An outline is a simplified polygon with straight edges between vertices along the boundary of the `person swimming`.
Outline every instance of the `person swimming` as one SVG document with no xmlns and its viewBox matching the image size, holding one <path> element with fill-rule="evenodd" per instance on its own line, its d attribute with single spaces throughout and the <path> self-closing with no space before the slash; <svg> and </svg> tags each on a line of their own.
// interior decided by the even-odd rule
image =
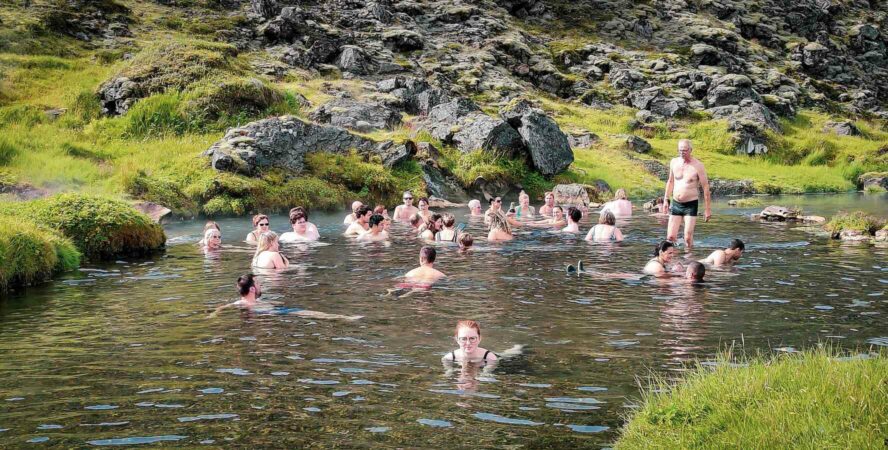
<svg viewBox="0 0 888 450">
<path fill-rule="evenodd" d="M 368 222 L 372 212 L 370 207 L 363 205 L 355 212 L 356 218 L 349 226 L 344 233 L 345 236 L 352 237 L 358 236 L 366 232 L 369 228 Z"/>
<path fill-rule="evenodd" d="M 524 190 L 520 191 L 518 198 L 519 200 L 519 205 L 515 208 L 516 218 L 520 220 L 529 220 L 534 218 L 535 214 L 535 209 L 530 204 L 530 197 Z"/>
<path fill-rule="evenodd" d="M 567 226 L 560 231 L 568 233 L 579 233 L 579 222 L 582 217 L 582 212 L 577 208 L 572 206 L 568 208 L 567 219 Z"/>
<path fill-rule="evenodd" d="M 481 209 L 481 203 L 478 199 L 473 199 L 469 201 L 467 206 L 470 210 L 470 216 L 479 217 L 483 216 L 483 213 Z"/>
<path fill-rule="evenodd" d="M 222 311 L 229 308 L 237 308 L 258 313 L 295 315 L 306 318 L 317 319 L 338 319 L 352 321 L 363 318 L 363 316 L 348 316 L 335 314 L 331 314 L 298 308 L 286 307 L 280 303 L 260 300 L 262 293 L 261 285 L 258 278 L 252 272 L 239 277 L 236 284 L 237 290 L 240 296 L 240 300 L 217 307 L 207 318 L 214 318 Z"/>
<path fill-rule="evenodd" d="M 413 195 L 411 191 L 405 191 L 402 196 L 403 204 L 396 207 L 394 211 L 394 221 L 409 221 L 413 215 L 419 212 L 417 208 L 413 204 Z"/>
<path fill-rule="evenodd" d="M 625 189 L 622 188 L 617 190 L 612 201 L 605 203 L 602 208 L 604 210 L 610 210 L 617 218 L 632 217 L 632 204 L 628 199 Z"/>
<path fill-rule="evenodd" d="M 369 224 L 369 229 L 365 232 L 357 237 L 357 241 L 366 242 L 377 242 L 389 240 L 389 233 L 384 229 L 384 225 L 385 218 L 381 215 L 375 214 L 370 217 L 368 224 Z"/>
<path fill-rule="evenodd" d="M 358 201 L 354 201 L 351 206 L 351 213 L 346 216 L 343 221 L 343 225 L 350 225 L 358 219 L 357 211 L 364 206 L 362 202 Z"/>
<path fill-rule="evenodd" d="M 551 209 L 550 217 L 537 221 L 526 224 L 527 226 L 537 228 L 550 228 L 554 230 L 560 230 L 568 225 L 564 217 L 564 213 L 562 207 L 558 206 L 553 206 Z"/>
<path fill-rule="evenodd" d="M 434 241 L 444 241 L 457 242 L 457 232 L 455 228 L 455 218 L 452 214 L 444 213 L 441 219 L 442 229 L 435 234 Z"/>
<path fill-rule="evenodd" d="M 256 268 L 269 269 L 281 269 L 289 267 L 289 261 L 279 250 L 278 235 L 272 231 L 268 231 L 260 234 L 255 253 L 252 262 L 252 266 Z"/>
<path fill-rule="evenodd" d="M 601 211 L 598 224 L 592 227 L 586 235 L 585 240 L 595 242 L 618 242 L 624 239 L 622 232 L 615 226 L 616 218 L 611 210 L 606 209 Z"/>
<path fill-rule="evenodd" d="M 261 234 L 270 230 L 270 225 L 268 216 L 264 214 L 257 214 L 252 218 L 252 222 L 254 230 L 249 233 L 245 239 L 247 243 L 255 244 L 258 242 L 260 234 Z"/>
<path fill-rule="evenodd" d="M 470 320 L 459 320 L 456 325 L 454 338 L 459 348 L 448 353 L 442 357 L 442 361 L 449 362 L 456 362 L 479 363 L 484 364 L 496 361 L 498 357 L 495 353 L 480 346 L 481 340 L 481 333 L 480 326 L 476 321 Z"/>
<path fill-rule="evenodd" d="M 555 194 L 552 192 L 546 192 L 544 195 L 544 204 L 539 209 L 538 213 L 542 216 L 547 217 L 551 216 L 553 209 L 555 206 Z"/>
<path fill-rule="evenodd" d="M 221 231 L 217 228 L 212 227 L 205 230 L 204 236 L 201 242 L 204 249 L 212 251 L 219 250 L 222 244 L 222 236 Z"/>
<path fill-rule="evenodd" d="M 311 239 L 309 240 L 320 240 L 320 235 L 317 226 L 308 220 L 309 216 L 307 210 L 301 206 L 297 206 L 290 209 L 289 213 L 291 217 L 293 213 L 297 211 L 301 211 L 303 213 L 306 220 L 306 230 L 305 235 Z"/>
<path fill-rule="evenodd" d="M 672 260 L 676 251 L 674 243 L 670 241 L 662 241 L 654 248 L 654 257 L 646 265 L 644 269 L 644 273 L 659 277 L 664 276 L 668 276 L 670 272 L 669 264 Z M 680 272 L 684 269 L 680 264 L 676 263 L 671 269 L 672 272 Z"/>
<path fill-rule="evenodd" d="M 510 223 L 508 219 L 500 210 L 488 216 L 490 220 L 490 226 L 488 236 L 488 241 L 508 241 L 513 239 L 513 235 Z"/>
<path fill-rule="evenodd" d="M 373 210 L 373 214 L 378 214 L 383 216 L 384 220 L 381 225 L 384 230 L 388 230 L 390 228 L 392 221 L 388 213 L 386 206 L 382 204 L 377 204 Z"/>
<path fill-rule="evenodd" d="M 417 213 L 411 215 L 409 219 L 409 223 L 415 231 L 420 232 L 425 229 L 425 222 L 423 218 Z"/>
<path fill-rule="evenodd" d="M 427 222 L 434 213 L 429 209 L 429 200 L 425 197 L 421 197 L 418 201 L 418 214 L 424 218 Z"/>
<path fill-rule="evenodd" d="M 302 208 L 295 208 L 290 211 L 289 219 L 292 227 L 292 231 L 283 233 L 279 238 L 279 242 L 285 243 L 292 242 L 305 242 L 316 241 L 319 237 L 316 228 L 312 231 L 309 225 L 314 226 L 308 222 L 308 218 L 305 212 Z"/>
<path fill-rule="evenodd" d="M 198 246 L 204 247 L 207 245 L 206 236 L 208 230 L 214 229 L 220 232 L 220 240 L 221 238 L 221 229 L 219 225 L 214 221 L 207 221 L 203 229 L 203 234 L 201 239 L 198 243 Z"/>
<path fill-rule="evenodd" d="M 713 266 L 713 267 L 728 266 L 732 265 L 738 261 L 745 251 L 745 244 L 739 239 L 733 239 L 725 250 L 716 250 L 707 257 L 699 262 Z"/>
<path fill-rule="evenodd" d="M 459 245 L 459 250 L 464 252 L 470 249 L 473 245 L 474 240 L 473 236 L 469 233 L 460 233 L 457 239 L 458 247 Z"/>
<path fill-rule="evenodd" d="M 701 263 L 695 261 L 688 264 L 684 277 L 686 279 L 693 282 L 700 282 L 704 281 L 704 277 L 706 272 L 705 266 Z"/>
<path fill-rule="evenodd" d="M 427 246 L 423 246 L 419 253 L 419 267 L 410 271 L 404 276 L 408 283 L 429 287 L 433 284 L 446 276 L 445 274 L 434 268 L 437 253 L 434 247 Z"/>
</svg>

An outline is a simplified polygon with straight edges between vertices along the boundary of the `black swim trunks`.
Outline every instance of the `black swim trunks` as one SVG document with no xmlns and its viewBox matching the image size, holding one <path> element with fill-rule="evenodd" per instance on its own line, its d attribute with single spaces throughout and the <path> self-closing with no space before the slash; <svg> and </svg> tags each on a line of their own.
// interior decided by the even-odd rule
<svg viewBox="0 0 888 450">
<path fill-rule="evenodd" d="M 677 216 L 698 216 L 698 207 L 699 199 L 694 200 L 685 202 L 680 202 L 674 199 L 673 199 L 671 203 L 670 210 L 670 215 Z"/>
</svg>

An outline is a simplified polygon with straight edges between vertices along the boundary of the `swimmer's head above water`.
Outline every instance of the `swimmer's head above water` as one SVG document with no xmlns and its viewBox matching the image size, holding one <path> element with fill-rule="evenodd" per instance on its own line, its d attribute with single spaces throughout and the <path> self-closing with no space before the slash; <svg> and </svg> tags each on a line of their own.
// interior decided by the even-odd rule
<svg viewBox="0 0 888 450">
<path fill-rule="evenodd" d="M 376 231 L 379 227 L 379 225 L 383 223 L 385 219 L 383 215 L 377 214 L 373 214 L 370 218 L 368 223 L 371 231 Z"/>
<path fill-rule="evenodd" d="M 705 271 L 705 266 L 699 262 L 694 261 L 690 263 L 687 267 L 685 275 L 685 278 L 692 281 L 699 282 L 704 281 Z"/>
<path fill-rule="evenodd" d="M 656 258 L 665 263 L 670 261 L 674 255 L 675 251 L 675 245 L 671 241 L 666 240 L 662 241 L 655 247 L 653 255 Z"/>
<path fill-rule="evenodd" d="M 739 239 L 733 239 L 728 246 L 725 251 L 731 259 L 735 261 L 740 259 L 745 250 L 745 245 L 743 241 Z"/>
<path fill-rule="evenodd" d="M 481 209 L 481 203 L 478 199 L 473 199 L 468 202 L 468 206 L 472 215 L 480 215 L 482 214 Z"/>
<path fill-rule="evenodd" d="M 252 272 L 239 277 L 237 281 L 237 289 L 242 299 L 250 301 L 257 299 L 262 295 L 260 284 L 258 280 Z"/>
<path fill-rule="evenodd" d="M 581 211 L 577 208 L 572 206 L 568 210 L 568 217 L 572 222 L 577 223 L 582 219 L 582 211 Z"/>
<path fill-rule="evenodd" d="M 473 244 L 474 240 L 473 236 L 468 233 L 461 233 L 457 240 L 460 250 L 465 250 L 471 248 Z"/>
<path fill-rule="evenodd" d="M 429 246 L 425 246 L 420 249 L 419 257 L 420 265 L 433 265 L 436 259 L 436 252 L 435 248 Z"/>
</svg>

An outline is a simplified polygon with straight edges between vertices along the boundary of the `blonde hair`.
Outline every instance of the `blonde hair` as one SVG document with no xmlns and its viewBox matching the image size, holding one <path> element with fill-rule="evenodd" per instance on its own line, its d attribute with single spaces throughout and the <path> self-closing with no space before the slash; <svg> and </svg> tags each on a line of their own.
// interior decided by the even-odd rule
<svg viewBox="0 0 888 450">
<path fill-rule="evenodd" d="M 614 199 L 617 199 L 628 200 L 626 191 L 622 188 L 621 188 L 616 191 L 614 195 Z"/>
<path fill-rule="evenodd" d="M 605 210 L 601 211 L 598 223 L 601 224 L 605 224 L 615 226 L 616 220 L 615 216 L 611 210 L 607 209 L 603 209 Z"/>
<path fill-rule="evenodd" d="M 490 214 L 491 219 L 490 224 L 490 230 L 499 229 L 511 234 L 511 227 L 506 218 L 507 217 L 500 212 Z"/>
<path fill-rule="evenodd" d="M 260 234 L 257 242 L 257 246 L 256 251 L 254 255 L 254 260 L 263 252 L 269 250 L 274 243 L 275 245 L 278 241 L 278 237 L 276 233 L 272 231 L 268 231 Z"/>
</svg>

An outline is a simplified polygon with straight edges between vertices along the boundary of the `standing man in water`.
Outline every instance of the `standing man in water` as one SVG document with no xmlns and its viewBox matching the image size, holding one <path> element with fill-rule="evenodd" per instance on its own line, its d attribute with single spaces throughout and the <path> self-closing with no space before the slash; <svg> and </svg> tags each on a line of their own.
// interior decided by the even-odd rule
<svg viewBox="0 0 888 450">
<path fill-rule="evenodd" d="M 699 190 L 702 186 L 704 197 L 704 220 L 708 222 L 711 216 L 711 199 L 709 183 L 704 166 L 701 162 L 691 156 L 692 148 L 690 141 L 686 139 L 681 139 L 678 144 L 679 156 L 670 161 L 669 175 L 665 191 L 664 200 L 671 201 L 667 231 L 667 240 L 674 242 L 677 237 L 678 231 L 684 220 L 684 237 L 688 249 L 693 248 L 693 235 L 698 213 Z"/>
<path fill-rule="evenodd" d="M 397 221 L 409 222 L 412 215 L 418 213 L 419 211 L 413 204 L 413 195 L 411 191 L 405 191 L 402 196 L 403 204 L 396 207 L 394 211 L 394 220 Z"/>
</svg>

